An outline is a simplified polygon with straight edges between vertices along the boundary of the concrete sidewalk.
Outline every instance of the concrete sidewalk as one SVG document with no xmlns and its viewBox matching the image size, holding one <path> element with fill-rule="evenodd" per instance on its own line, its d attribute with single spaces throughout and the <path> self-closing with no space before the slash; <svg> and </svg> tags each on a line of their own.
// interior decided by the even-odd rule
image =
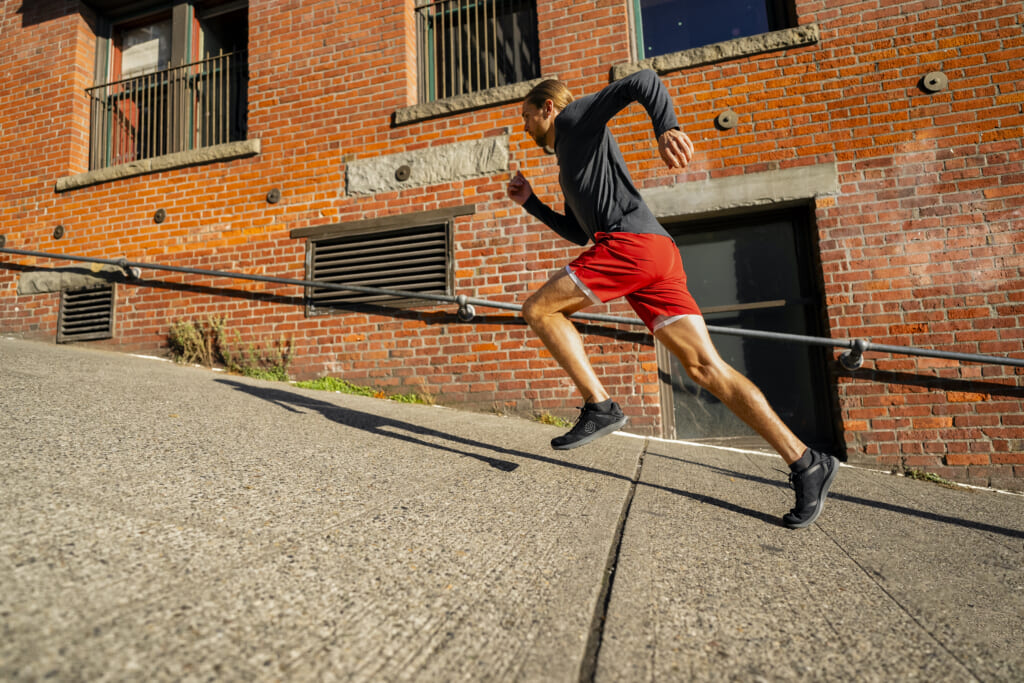
<svg viewBox="0 0 1024 683">
<path fill-rule="evenodd" d="M 807 530 L 789 531 L 778 522 L 793 502 L 781 459 L 761 453 L 615 435 L 569 453 L 551 451 L 547 443 L 560 429 L 516 419 L 306 390 L 96 350 L 0 338 L 0 680 L 572 681 L 805 680 L 1024 680 L 1024 496 L 959 489 L 843 467 L 821 520 Z"/>
</svg>

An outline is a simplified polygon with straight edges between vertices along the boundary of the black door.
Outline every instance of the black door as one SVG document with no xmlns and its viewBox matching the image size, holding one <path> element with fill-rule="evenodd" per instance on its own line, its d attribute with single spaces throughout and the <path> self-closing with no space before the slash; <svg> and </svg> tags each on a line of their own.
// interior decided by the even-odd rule
<svg viewBox="0 0 1024 683">
<path fill-rule="evenodd" d="M 678 243 L 691 292 L 700 306 L 708 326 L 769 331 L 812 336 L 827 336 L 824 332 L 823 298 L 820 289 L 820 268 L 808 208 L 804 207 L 730 218 L 665 225 Z M 832 392 L 825 367 L 831 351 L 823 347 L 713 333 L 712 340 L 724 360 L 750 379 L 759 387 L 782 420 L 808 445 L 831 448 L 836 442 Z M 691 439 L 753 435 L 752 431 L 720 402 L 689 379 L 675 358 L 671 358 L 669 372 L 672 389 L 676 438 Z"/>
</svg>

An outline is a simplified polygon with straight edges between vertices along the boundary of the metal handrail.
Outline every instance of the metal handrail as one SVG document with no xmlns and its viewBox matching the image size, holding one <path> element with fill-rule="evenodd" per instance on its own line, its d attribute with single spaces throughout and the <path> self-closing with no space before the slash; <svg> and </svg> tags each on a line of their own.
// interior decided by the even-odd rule
<svg viewBox="0 0 1024 683">
<path fill-rule="evenodd" d="M 475 306 L 515 311 L 522 311 L 522 305 L 474 298 L 463 295 L 446 295 L 297 279 L 130 261 L 126 258 L 110 259 L 7 248 L 0 235 L 0 252 L 14 255 L 111 265 L 121 269 L 128 280 L 138 279 L 141 269 L 147 269 L 205 276 L 344 291 L 458 304 L 457 317 L 465 323 L 475 318 Z M 813 346 L 835 347 L 849 349 L 838 358 L 844 368 L 853 371 L 863 365 L 863 354 L 867 351 L 1019 367 L 1024 367 L 1024 359 L 1018 358 L 942 351 L 895 345 L 877 344 L 861 339 L 844 340 L 784 333 L 730 328 L 707 325 L 710 333 L 798 343 Z M 575 319 L 635 326 L 644 325 L 638 319 L 599 314 L 576 313 L 569 316 Z"/>
</svg>

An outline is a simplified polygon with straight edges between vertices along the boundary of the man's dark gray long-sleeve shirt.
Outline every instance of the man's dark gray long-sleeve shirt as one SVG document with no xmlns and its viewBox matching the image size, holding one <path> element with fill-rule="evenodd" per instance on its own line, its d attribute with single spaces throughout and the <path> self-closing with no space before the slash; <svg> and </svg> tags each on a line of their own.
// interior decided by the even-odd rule
<svg viewBox="0 0 1024 683">
<path fill-rule="evenodd" d="M 633 102 L 639 102 L 650 116 L 656 137 L 678 125 L 670 96 L 654 71 L 644 70 L 607 86 L 599 92 L 576 100 L 568 105 L 555 118 L 555 150 L 560 168 L 559 181 L 565 200 L 565 215 L 559 214 L 533 195 L 523 205 L 524 209 L 566 239 L 583 246 L 599 232 L 614 232 L 668 234 L 645 204 L 630 175 L 619 147 L 607 126 L 610 119 Z"/>
</svg>

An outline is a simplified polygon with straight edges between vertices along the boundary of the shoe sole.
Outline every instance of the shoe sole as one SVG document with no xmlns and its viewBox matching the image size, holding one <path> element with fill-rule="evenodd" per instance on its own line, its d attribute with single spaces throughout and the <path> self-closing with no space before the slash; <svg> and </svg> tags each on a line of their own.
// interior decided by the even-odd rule
<svg viewBox="0 0 1024 683">
<path fill-rule="evenodd" d="M 625 415 L 621 420 L 615 423 L 610 424 L 596 431 L 577 441 L 563 445 L 556 445 L 552 442 L 552 448 L 556 450 L 570 450 L 582 446 L 617 430 L 626 424 L 628 419 Z"/>
<path fill-rule="evenodd" d="M 831 485 L 839 470 L 839 460 L 833 456 L 829 456 L 833 463 L 832 471 L 824 482 L 818 498 L 818 502 L 812 515 L 809 519 L 796 523 L 786 523 L 786 526 L 791 529 L 799 529 L 804 528 L 814 523 L 824 509 L 825 502 Z"/>
</svg>

